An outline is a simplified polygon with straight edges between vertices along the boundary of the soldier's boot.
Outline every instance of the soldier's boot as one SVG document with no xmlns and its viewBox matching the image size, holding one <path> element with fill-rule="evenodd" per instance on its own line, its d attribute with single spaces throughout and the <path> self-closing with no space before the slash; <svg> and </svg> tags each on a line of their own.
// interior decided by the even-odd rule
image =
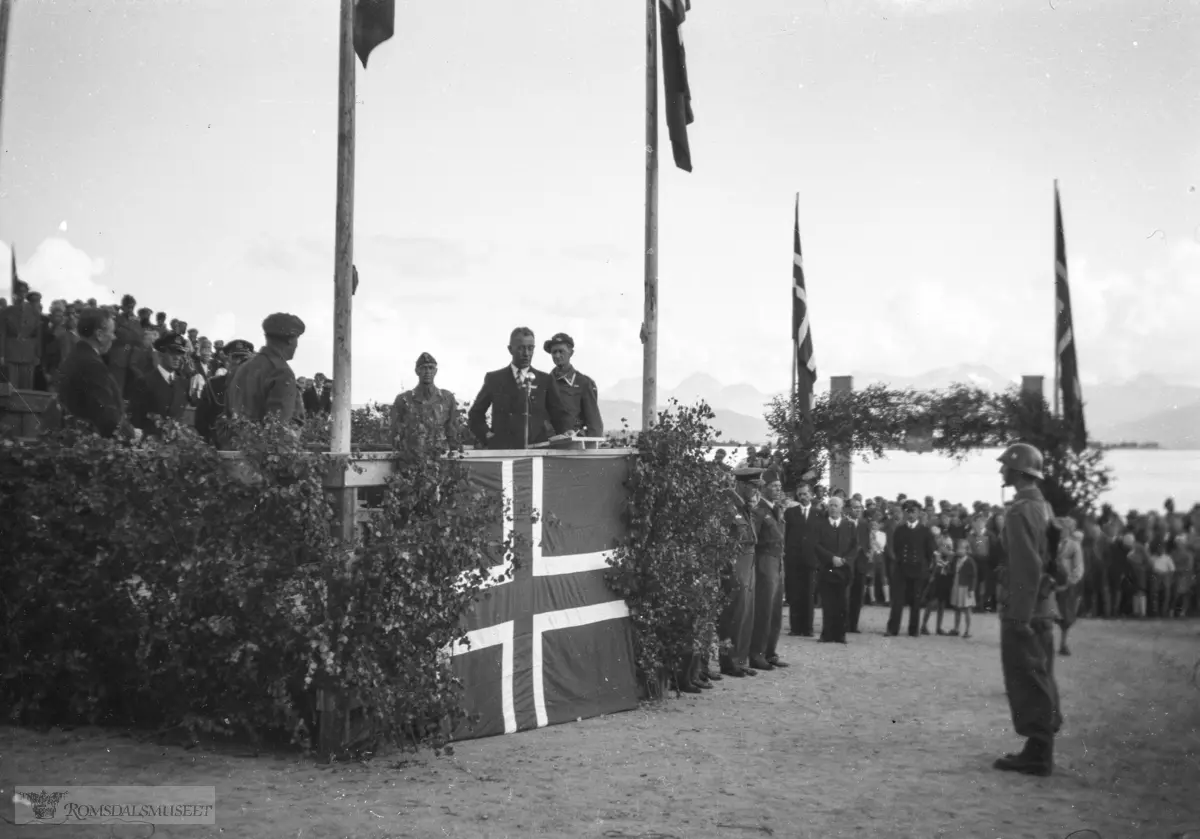
<svg viewBox="0 0 1200 839">
<path fill-rule="evenodd" d="M 1009 771 L 1044 777 L 1050 776 L 1053 771 L 1053 741 L 1040 741 L 1029 739 L 1021 753 L 1015 755 L 1009 754 L 995 761 L 994 767 L 1002 771 Z"/>
</svg>

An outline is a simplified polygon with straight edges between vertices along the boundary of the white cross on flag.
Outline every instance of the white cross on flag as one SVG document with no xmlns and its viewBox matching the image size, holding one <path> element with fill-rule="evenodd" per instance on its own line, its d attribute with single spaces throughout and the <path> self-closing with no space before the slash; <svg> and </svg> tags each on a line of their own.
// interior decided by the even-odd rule
<svg viewBox="0 0 1200 839">
<path fill-rule="evenodd" d="M 469 460 L 472 481 L 503 498 L 512 520 L 495 523 L 495 541 L 505 541 L 513 528 L 521 538 L 516 548 L 522 555 L 512 580 L 488 586 L 464 618 L 469 643 L 452 648 L 455 674 L 464 683 L 466 711 L 481 716 L 472 729 L 463 724 L 453 735 L 457 739 L 513 732 L 636 708 L 638 703 L 631 624 L 627 605 L 605 584 L 606 556 L 625 532 L 624 515 L 627 499 L 628 457 L 597 452 L 548 453 L 527 457 Z M 499 564 L 496 576 L 507 567 Z"/>
</svg>

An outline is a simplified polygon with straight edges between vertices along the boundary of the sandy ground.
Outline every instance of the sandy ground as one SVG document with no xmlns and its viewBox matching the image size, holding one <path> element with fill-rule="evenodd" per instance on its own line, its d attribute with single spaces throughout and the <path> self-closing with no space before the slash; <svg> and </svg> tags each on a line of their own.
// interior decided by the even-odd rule
<svg viewBox="0 0 1200 839">
<path fill-rule="evenodd" d="M 158 828 L 157 836 L 312 837 L 588 837 L 660 839 L 691 837 L 1020 837 L 1092 839 L 1200 836 L 1200 623 L 1082 621 L 1073 633 L 1074 656 L 1057 662 L 1067 724 L 1058 741 L 1056 776 L 1042 779 L 995 772 L 991 760 L 1019 745 L 1012 731 L 999 668 L 998 627 L 995 617 L 976 617 L 973 639 L 883 637 L 884 609 L 867 608 L 863 632 L 846 647 L 784 637 L 783 654 L 792 667 L 741 680 L 726 679 L 707 693 L 620 715 L 509 736 L 459 743 L 453 756 L 381 757 L 364 764 L 323 767 L 293 755 L 249 757 L 230 750 L 183 749 L 141 742 L 117 732 L 4 730 L 0 779 L 7 819 L 13 783 L 216 785 L 219 826 Z M 0 825 L 4 837 L 150 836 L 146 826 L 106 828 Z"/>
</svg>

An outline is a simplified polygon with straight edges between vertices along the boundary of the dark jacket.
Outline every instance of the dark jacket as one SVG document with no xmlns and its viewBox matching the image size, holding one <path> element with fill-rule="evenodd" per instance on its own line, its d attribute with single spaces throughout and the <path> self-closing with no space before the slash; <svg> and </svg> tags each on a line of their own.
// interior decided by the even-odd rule
<svg viewBox="0 0 1200 839">
<path fill-rule="evenodd" d="M 218 437 L 217 428 L 218 422 L 226 413 L 227 392 L 230 378 L 228 373 L 209 379 L 206 383 L 195 411 L 195 427 L 198 434 L 216 448 L 221 448 L 221 442 Z"/>
<path fill-rule="evenodd" d="M 555 382 L 551 376 L 543 372 L 530 369 L 534 376 L 528 399 L 528 414 L 526 414 L 526 397 L 523 386 L 517 385 L 512 366 L 487 373 L 483 384 L 468 414 L 469 429 L 480 445 L 493 450 L 511 450 L 524 448 L 525 422 L 528 417 L 529 445 L 546 441 L 551 437 L 547 427 L 560 434 L 567 430 L 567 415 Z M 491 413 L 490 426 L 486 415 L 490 407 Z M 490 431 L 494 436 L 489 440 L 487 435 Z"/>
<path fill-rule="evenodd" d="M 815 504 L 809 506 L 807 519 L 801 506 L 790 507 L 785 513 L 785 561 L 788 566 L 814 570 L 817 566 L 817 558 L 815 550 L 815 525 L 822 515 Z"/>
<path fill-rule="evenodd" d="M 811 524 L 815 531 L 814 547 L 818 562 L 818 580 L 826 582 L 849 582 L 853 572 L 853 561 L 858 549 L 858 543 L 854 522 L 845 516 L 841 517 L 835 529 L 827 515 L 823 515 Z M 834 566 L 834 557 L 839 557 L 846 561 L 840 566 Z"/>
<path fill-rule="evenodd" d="M 1019 490 L 1005 519 L 1003 543 L 1007 556 L 1007 572 L 1005 580 L 1005 601 L 1001 607 L 1001 618 L 1027 624 L 1033 617 L 1047 617 L 1052 615 L 1052 587 L 1043 585 L 1049 550 L 1047 529 L 1050 518 L 1049 506 L 1037 486 Z"/>
<path fill-rule="evenodd" d="M 555 369 L 552 373 L 564 406 L 567 430 L 575 430 L 579 436 L 594 437 L 604 437 L 603 424 L 598 405 L 598 390 L 594 380 L 570 367 L 566 372 Z"/>
<path fill-rule="evenodd" d="M 252 420 L 261 421 L 269 414 L 277 414 L 284 423 L 303 417 L 303 407 L 297 391 L 295 376 L 289 364 L 272 346 L 268 346 L 237 368 L 228 387 L 227 412 L 230 416 L 244 416 Z"/>
<path fill-rule="evenodd" d="M 936 549 L 934 537 L 928 527 L 919 523 L 914 527 L 910 527 L 906 521 L 896 525 L 892 535 L 892 552 L 895 563 L 893 573 L 909 579 L 920 579 L 926 575 L 934 561 Z"/>
<path fill-rule="evenodd" d="M 865 575 L 871 571 L 871 550 L 872 540 L 870 520 L 863 515 L 858 521 L 853 522 L 856 540 L 856 548 L 854 556 L 853 571 L 858 574 Z"/>
<path fill-rule="evenodd" d="M 184 410 L 187 406 L 189 385 L 185 375 L 177 373 L 171 382 L 167 382 L 156 366 L 148 373 L 135 377 L 132 382 L 129 401 L 130 417 L 133 426 L 149 434 L 157 432 L 157 422 L 151 417 L 156 416 L 178 421 L 182 418 Z"/>
<path fill-rule="evenodd" d="M 332 410 L 332 387 L 328 381 L 319 395 L 314 385 L 310 385 L 303 391 L 303 405 L 307 416 L 314 416 L 318 414 L 329 414 Z"/>
<path fill-rule="evenodd" d="M 99 435 L 108 437 L 119 431 L 129 435 L 133 430 L 126 419 L 122 396 L 107 366 L 93 346 L 86 341 L 78 340 L 60 369 L 58 396 L 59 403 L 67 413 L 91 424 Z"/>
<path fill-rule="evenodd" d="M 777 556 L 782 558 L 784 553 L 784 538 L 785 526 L 783 512 L 779 504 L 772 505 L 764 499 L 760 499 L 753 512 L 756 537 L 755 556 Z"/>
</svg>

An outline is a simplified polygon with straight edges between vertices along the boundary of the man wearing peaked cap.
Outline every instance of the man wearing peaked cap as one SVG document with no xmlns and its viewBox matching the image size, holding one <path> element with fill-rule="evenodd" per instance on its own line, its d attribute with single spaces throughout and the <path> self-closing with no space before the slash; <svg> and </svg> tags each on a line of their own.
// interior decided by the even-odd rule
<svg viewBox="0 0 1200 839">
<path fill-rule="evenodd" d="M 270 414 L 277 415 L 285 423 L 303 419 L 304 412 L 294 373 L 289 363 L 294 356 L 298 345 L 298 338 L 306 331 L 302 319 L 290 314 L 276 313 L 267 317 L 262 323 L 266 344 L 259 353 L 241 365 L 231 377 L 227 393 L 226 413 L 232 416 L 242 416 L 261 422 Z"/>
<path fill-rule="evenodd" d="M 757 670 L 770 670 L 788 665 L 779 659 L 776 649 L 781 630 L 783 598 L 782 580 L 784 545 L 784 512 L 780 502 L 782 496 L 781 475 L 774 467 L 767 469 L 762 476 L 763 487 L 762 496 L 754 511 L 756 544 L 755 551 L 755 599 L 753 629 L 750 652 L 750 667 Z"/>
<path fill-rule="evenodd" d="M 189 378 L 183 369 L 187 351 L 186 341 L 181 335 L 168 331 L 153 342 L 155 365 L 132 378 L 129 400 L 132 425 L 148 434 L 159 434 L 158 417 L 179 421 L 188 403 Z"/>
<path fill-rule="evenodd" d="M 755 596 L 755 547 L 756 541 L 754 518 L 763 469 L 742 467 L 731 471 L 737 490 L 730 493 L 727 515 L 730 529 L 738 543 L 738 554 L 734 561 L 729 602 L 718 623 L 718 630 L 723 641 L 729 641 L 728 652 L 721 656 L 720 673 L 736 678 L 757 674 L 750 666 L 750 649 L 754 624 Z"/>
<path fill-rule="evenodd" d="M 574 352 L 574 340 L 566 333 L 558 333 L 543 344 L 544 351 L 550 354 L 555 364 L 552 374 L 555 380 L 567 414 L 568 429 L 583 437 L 603 437 L 603 425 L 598 404 L 598 389 L 593 379 L 575 370 L 571 362 Z"/>
<path fill-rule="evenodd" d="M 429 352 L 422 352 L 418 358 L 414 368 L 418 378 L 418 385 L 412 390 L 398 394 L 392 406 L 391 429 L 394 448 L 399 451 L 413 451 L 423 447 L 431 447 L 441 451 L 457 446 L 459 437 L 459 421 L 457 400 L 452 392 L 438 388 L 435 384 L 438 367 L 435 359 Z"/>
<path fill-rule="evenodd" d="M 236 339 L 223 346 L 223 350 L 227 363 L 226 369 L 206 382 L 195 412 L 195 427 L 200 436 L 216 448 L 222 448 L 222 436 L 218 427 L 219 420 L 226 414 L 229 383 L 237 369 L 254 355 L 255 349 L 253 344 L 246 340 Z"/>
</svg>

